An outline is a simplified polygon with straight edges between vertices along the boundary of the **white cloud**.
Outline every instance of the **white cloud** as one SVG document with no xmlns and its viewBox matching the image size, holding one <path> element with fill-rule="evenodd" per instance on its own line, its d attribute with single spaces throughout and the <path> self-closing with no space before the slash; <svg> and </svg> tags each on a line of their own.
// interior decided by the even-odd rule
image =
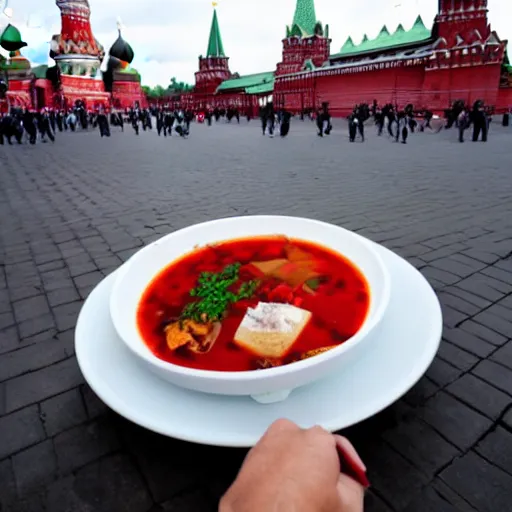
<svg viewBox="0 0 512 512">
<path fill-rule="evenodd" d="M 117 37 L 116 22 L 118 15 L 124 23 L 123 35 L 133 47 L 136 55 L 133 65 L 143 75 L 143 82 L 152 85 L 167 84 L 171 76 L 192 83 L 197 66 L 197 57 L 206 51 L 213 9 L 209 0 L 90 0 L 93 31 L 98 40 L 108 49 Z M 218 15 L 225 50 L 230 59 L 230 68 L 243 74 L 274 69 L 281 56 L 281 41 L 285 34 L 285 27 L 292 21 L 296 0 L 219 0 Z M 316 0 L 317 19 L 330 25 L 333 52 L 337 51 L 350 34 L 356 42 L 365 34 L 374 37 L 385 23 L 391 31 L 401 22 L 406 29 L 411 26 L 417 15 L 421 14 L 427 27 L 431 25 L 436 13 L 438 0 L 359 0 L 355 3 L 336 0 Z M 59 10 L 51 0 L 12 0 L 11 5 L 15 10 L 13 21 L 31 47 L 40 47 L 48 42 L 59 26 Z M 510 0 L 489 0 L 490 22 L 502 39 L 512 38 Z M 39 24 L 40 28 L 29 27 Z"/>
</svg>

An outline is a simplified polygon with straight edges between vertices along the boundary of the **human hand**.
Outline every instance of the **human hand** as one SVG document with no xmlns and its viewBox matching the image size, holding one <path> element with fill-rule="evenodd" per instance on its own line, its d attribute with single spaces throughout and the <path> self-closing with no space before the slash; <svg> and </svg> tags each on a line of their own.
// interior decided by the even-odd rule
<svg viewBox="0 0 512 512">
<path fill-rule="evenodd" d="M 288 420 L 279 420 L 272 425 L 259 442 L 248 454 L 235 481 L 222 499 L 219 508 L 220 512 L 363 512 L 364 487 L 348 475 L 340 473 L 340 454 L 356 474 L 363 475 L 363 481 L 366 468 L 348 439 L 334 435 L 319 427 L 304 430 Z"/>
</svg>

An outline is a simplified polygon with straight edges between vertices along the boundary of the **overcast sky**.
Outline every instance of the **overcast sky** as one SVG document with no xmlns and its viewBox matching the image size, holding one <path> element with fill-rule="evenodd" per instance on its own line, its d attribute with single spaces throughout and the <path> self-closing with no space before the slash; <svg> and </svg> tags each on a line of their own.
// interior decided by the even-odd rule
<svg viewBox="0 0 512 512">
<path fill-rule="evenodd" d="M 205 54 L 212 15 L 211 0 L 90 0 L 93 32 L 107 50 L 117 37 L 116 21 L 119 16 L 125 27 L 123 35 L 132 46 L 136 56 L 132 65 L 142 74 L 143 83 L 149 85 L 167 85 L 173 75 L 180 81 L 193 83 L 199 54 Z M 230 58 L 230 70 L 245 74 L 274 69 L 281 56 L 281 40 L 285 35 L 285 27 L 292 22 L 296 0 L 218 0 L 218 14 L 225 51 Z M 430 27 L 436 13 L 438 0 L 359 0 L 355 1 L 329 0 L 316 0 L 317 19 L 330 25 L 333 53 L 337 52 L 350 34 L 357 43 L 366 31 L 370 37 L 375 37 L 384 23 L 391 31 L 401 22 L 407 30 L 411 27 L 417 15 L 421 14 L 426 25 Z M 60 16 L 54 0 L 7 0 L 14 11 L 13 23 L 18 27 L 29 47 L 22 52 L 35 63 L 47 63 L 48 43 L 52 34 L 60 31 Z M 512 39 L 512 0 L 489 0 L 490 22 L 502 39 Z M 2 14 L 0 28 L 8 21 Z"/>
</svg>

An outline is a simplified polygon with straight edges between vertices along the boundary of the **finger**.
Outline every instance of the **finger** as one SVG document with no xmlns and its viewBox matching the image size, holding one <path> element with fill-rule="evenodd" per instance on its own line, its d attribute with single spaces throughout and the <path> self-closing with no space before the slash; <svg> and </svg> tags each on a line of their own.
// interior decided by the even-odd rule
<svg viewBox="0 0 512 512">
<path fill-rule="evenodd" d="M 337 491 L 341 505 L 341 510 L 344 512 L 363 512 L 364 502 L 364 488 L 347 475 L 340 474 L 337 485 Z"/>
<path fill-rule="evenodd" d="M 365 465 L 354 447 L 350 441 L 346 438 L 339 435 L 334 435 L 335 440 L 337 449 L 346 457 L 348 458 L 364 472 L 366 472 L 367 469 Z"/>
</svg>

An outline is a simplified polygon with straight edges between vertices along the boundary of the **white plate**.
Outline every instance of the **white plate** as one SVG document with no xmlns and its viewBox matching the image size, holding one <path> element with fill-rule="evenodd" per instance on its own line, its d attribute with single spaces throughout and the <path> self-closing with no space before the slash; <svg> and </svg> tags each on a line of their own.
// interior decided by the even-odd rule
<svg viewBox="0 0 512 512">
<path fill-rule="evenodd" d="M 204 394 L 176 387 L 152 374 L 139 363 L 119 338 L 110 319 L 109 308 L 110 292 L 115 280 L 115 274 L 110 275 L 93 291 L 82 308 L 76 330 L 76 352 L 79 365 L 86 380 L 98 396 L 117 413 L 146 428 L 164 435 L 203 444 L 238 447 L 253 446 L 274 420 L 285 417 L 305 428 L 318 424 L 331 431 L 342 429 L 371 417 L 394 402 L 410 389 L 426 371 L 438 350 L 442 329 L 441 309 L 435 293 L 420 273 L 404 260 L 379 245 L 379 249 L 391 274 L 392 290 L 389 308 L 381 325 L 371 336 L 370 350 L 338 375 L 330 377 L 294 391 L 286 401 L 264 406 L 247 397 L 234 397 Z"/>
</svg>

